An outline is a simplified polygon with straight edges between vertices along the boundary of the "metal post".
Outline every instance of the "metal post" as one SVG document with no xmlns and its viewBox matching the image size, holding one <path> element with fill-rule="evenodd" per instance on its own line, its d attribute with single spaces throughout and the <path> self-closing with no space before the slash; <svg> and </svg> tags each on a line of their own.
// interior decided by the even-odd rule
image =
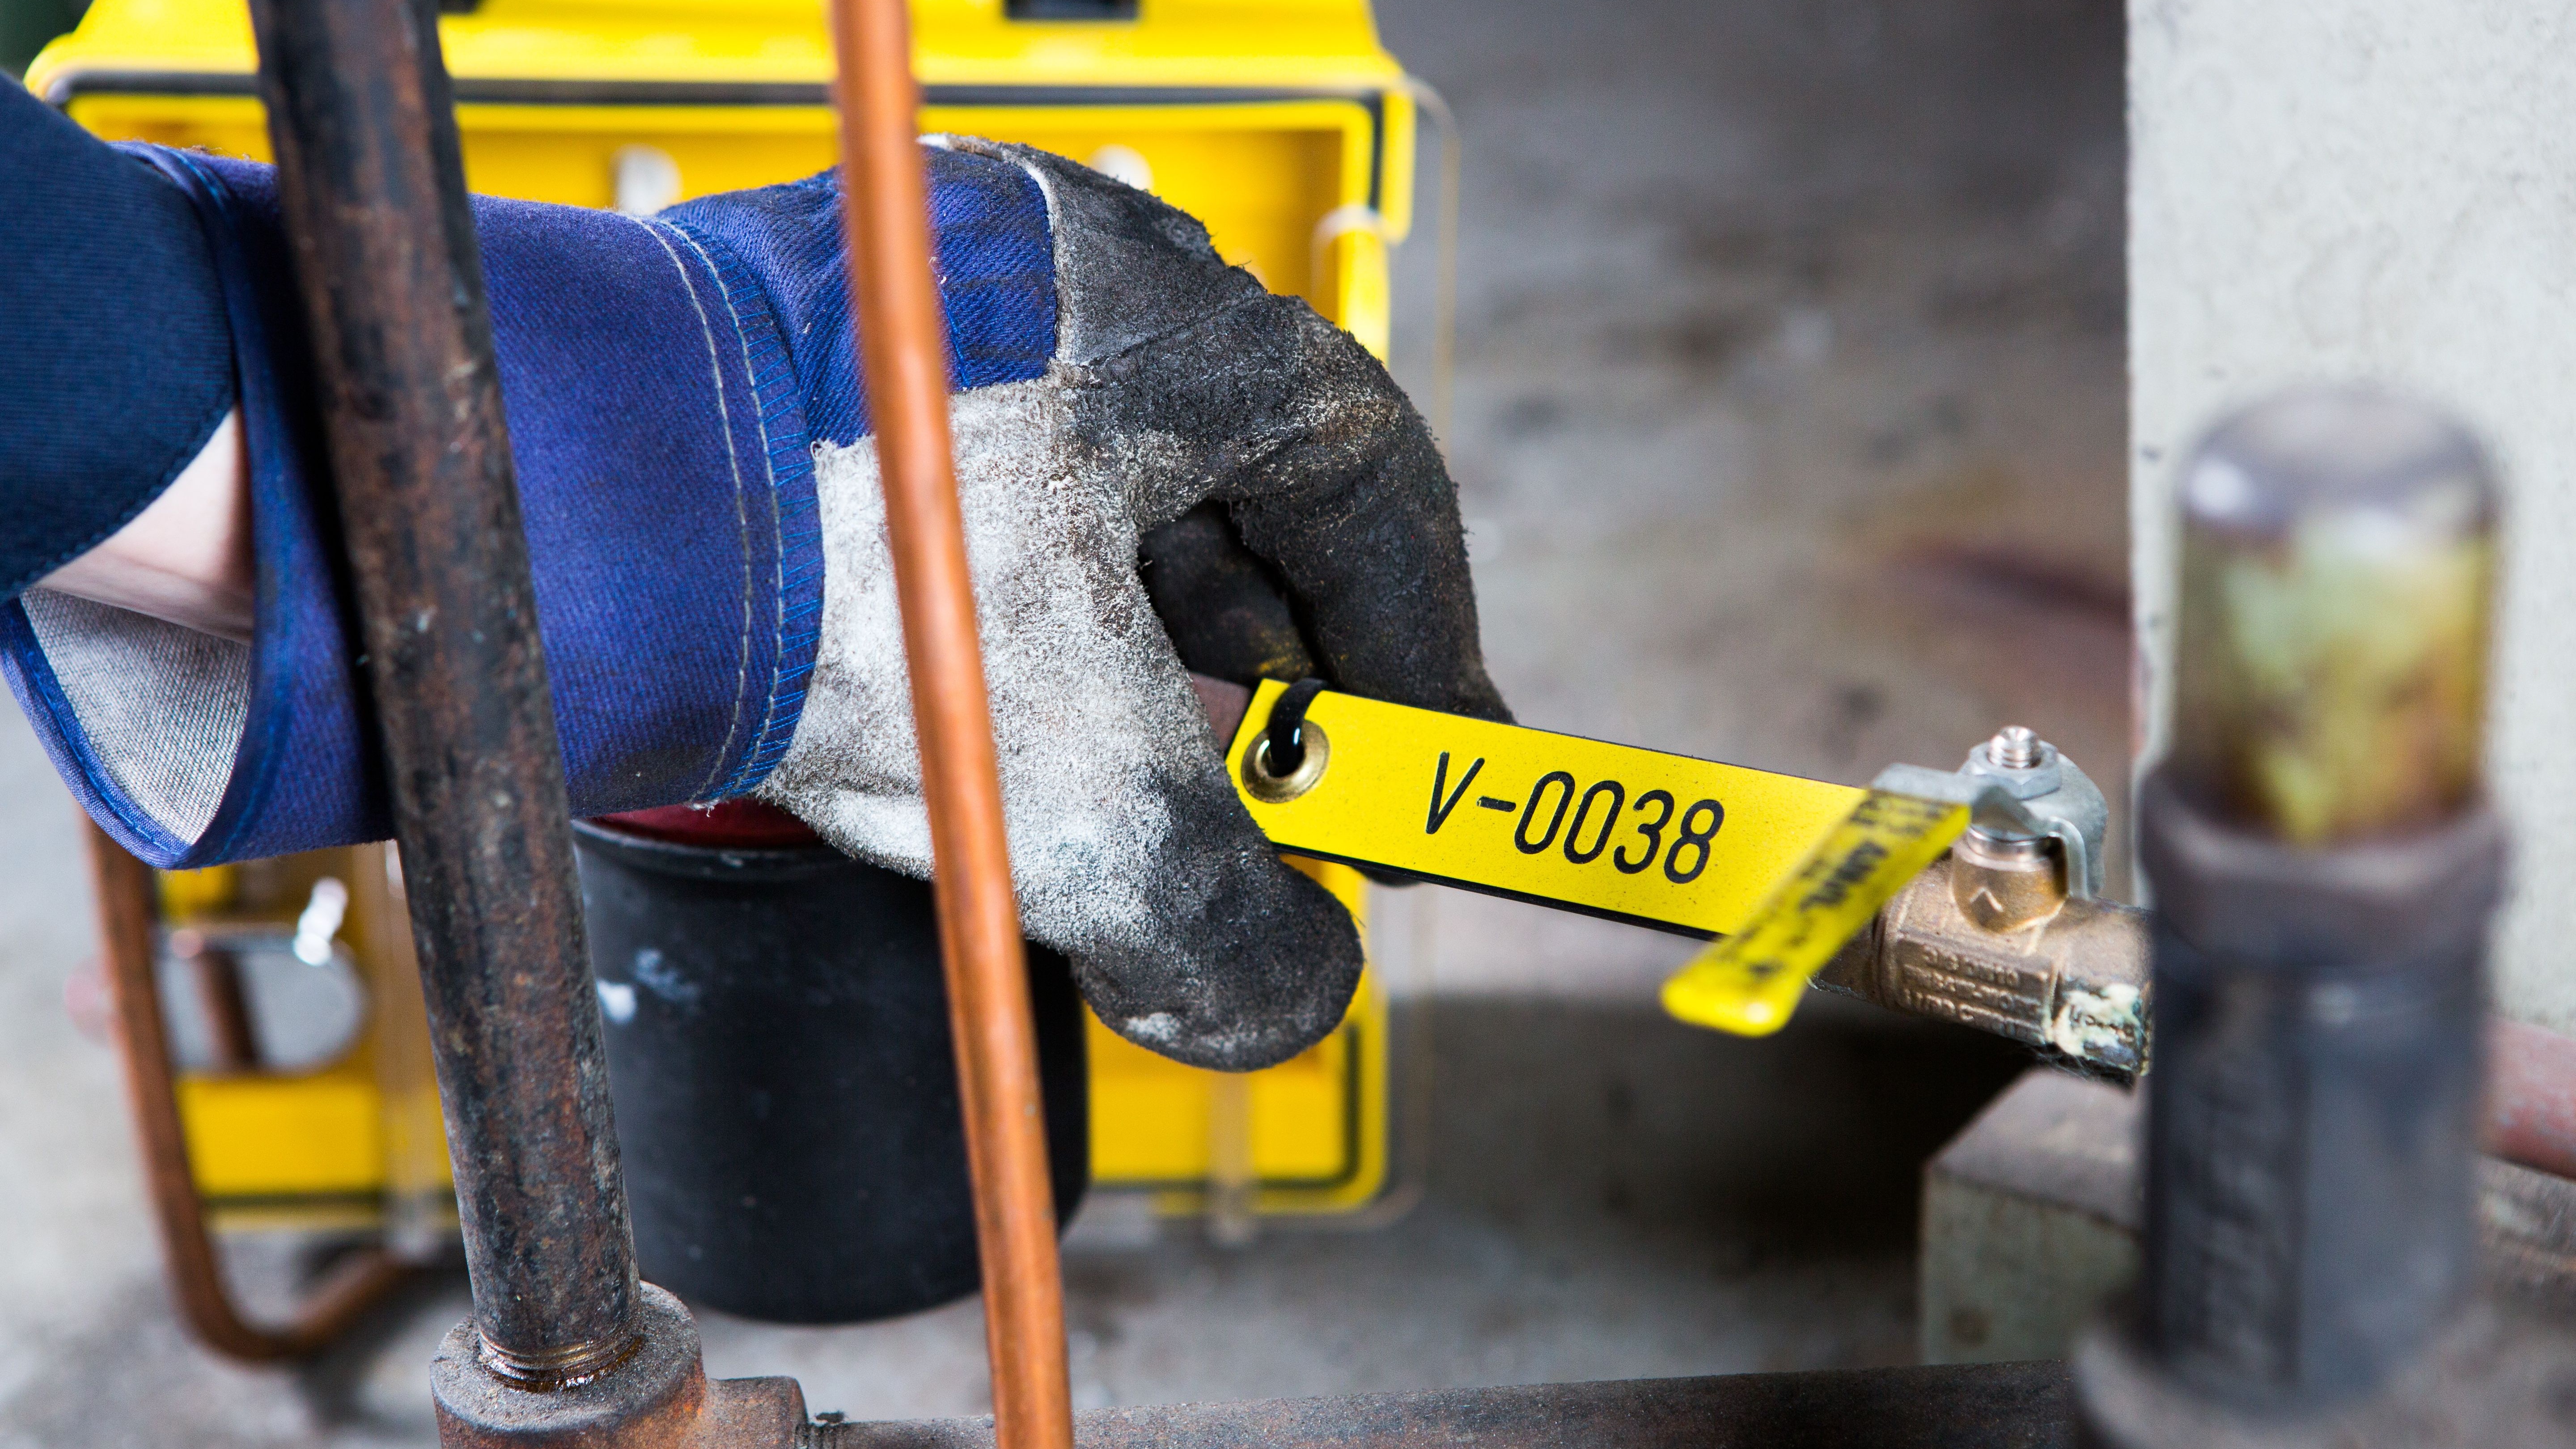
<svg viewBox="0 0 2576 1449">
<path fill-rule="evenodd" d="M 2221 426 L 2183 472 L 2178 712 L 2173 753 L 2141 789 L 2141 856 L 2156 890 L 2156 1070 L 2149 1099 L 2146 1255 L 2134 1325 L 2082 1357 L 2088 1420 L 2102 1444 L 2214 1449 L 2363 1411 L 2449 1333 L 2473 1287 L 2472 1157 L 2478 1137 L 2486 923 L 2501 891 L 2504 834 L 2481 797 L 2480 760 L 2497 501 L 2479 448 L 2440 414 L 2384 394 L 2338 391 L 2292 394 Z"/>
<path fill-rule="evenodd" d="M 512 1383 L 561 1383 L 599 1372 L 635 1348 L 638 1287 L 570 846 L 567 801 L 458 136 L 432 6 L 407 0 L 254 0 L 253 13 L 285 216 L 319 365 L 334 487 L 355 585 L 434 1044 L 484 1364 Z"/>
<path fill-rule="evenodd" d="M 998 1441 L 1002 1449 L 1071 1449 L 1072 1431 L 1061 1283 L 1034 1031 L 1008 859 L 997 763 L 949 436 L 946 332 L 931 266 L 927 203 L 906 0 L 834 0 L 845 210 L 852 257 L 852 285 L 901 611 L 932 838 L 937 902 L 976 1214 Z"/>
</svg>

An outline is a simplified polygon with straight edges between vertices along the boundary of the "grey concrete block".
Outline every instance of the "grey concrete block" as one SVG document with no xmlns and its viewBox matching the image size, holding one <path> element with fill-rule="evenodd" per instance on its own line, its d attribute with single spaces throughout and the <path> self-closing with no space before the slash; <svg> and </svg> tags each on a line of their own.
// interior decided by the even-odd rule
<svg viewBox="0 0 2576 1449">
<path fill-rule="evenodd" d="M 2135 1276 L 2141 1218 L 2137 1159 L 2138 1099 L 2123 1089 L 2035 1068 L 1997 1099 L 1926 1167 L 1920 1260 L 1920 1349 L 1925 1363 L 1997 1362 L 2063 1357 L 2088 1314 Z"/>
<path fill-rule="evenodd" d="M 1918 1309 L 1919 1349 L 1926 1363 L 2004 1362 L 2065 1357 L 2083 1323 L 2134 1279 L 2143 1227 L 2140 1144 L 2144 1097 L 2122 1089 L 2035 1067 L 2001 1095 L 1925 1167 Z M 2488 1158 L 2481 1161 L 2479 1212 L 2484 1275 L 2491 1290 L 2525 1303 L 2576 1314 L 2576 1183 Z"/>
</svg>

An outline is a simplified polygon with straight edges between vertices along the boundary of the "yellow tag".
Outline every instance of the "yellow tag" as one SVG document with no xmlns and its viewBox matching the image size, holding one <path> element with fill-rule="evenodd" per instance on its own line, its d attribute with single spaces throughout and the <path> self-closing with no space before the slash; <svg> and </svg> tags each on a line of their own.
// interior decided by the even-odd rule
<svg viewBox="0 0 2576 1449">
<path fill-rule="evenodd" d="M 1661 998 L 1667 1011 L 1680 1020 L 1745 1036 L 1767 1035 L 1785 1025 L 1808 982 L 1902 888 L 1952 844 L 1971 822 L 1970 807 L 1873 790 L 1822 841 L 1789 878 L 1779 884 L 1746 929 L 1708 947 L 1664 985 Z"/>
<path fill-rule="evenodd" d="M 1255 821 L 1281 849 L 1704 937 L 1742 930 L 1759 904 L 1864 797 L 1859 789 L 1327 692 L 1315 697 L 1307 716 L 1309 762 L 1294 790 L 1266 782 L 1253 765 L 1271 709 L 1285 685 L 1261 684 L 1229 753 L 1235 786 Z"/>
</svg>

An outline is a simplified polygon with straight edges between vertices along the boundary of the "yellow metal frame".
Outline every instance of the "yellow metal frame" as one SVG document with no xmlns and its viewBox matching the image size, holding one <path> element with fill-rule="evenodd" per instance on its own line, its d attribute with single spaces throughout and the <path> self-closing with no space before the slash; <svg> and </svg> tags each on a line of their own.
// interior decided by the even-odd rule
<svg viewBox="0 0 2576 1449">
<path fill-rule="evenodd" d="M 1155 1188 L 1158 1208 L 1168 1213 L 1197 1213 L 1206 1206 L 1205 1188 L 1221 1163 L 1229 1134 L 1241 1134 L 1252 1165 L 1255 1210 L 1267 1214 L 1332 1213 L 1365 1207 L 1385 1188 L 1389 1169 L 1390 1008 L 1377 971 L 1366 971 L 1346 1020 L 1331 1036 L 1289 1062 L 1246 1076 L 1240 1095 L 1221 1090 L 1217 1074 L 1175 1063 L 1118 1038 L 1094 1018 L 1088 1021 L 1095 1184 L 1104 1188 Z M 1366 930 L 1363 877 L 1348 866 L 1291 858 L 1291 862 L 1327 886 Z"/>
<path fill-rule="evenodd" d="M 1017 21 L 1006 18 L 1003 0 L 913 0 L 915 73 L 927 89 L 967 86 L 1277 90 L 1368 92 L 1401 87 L 1404 71 L 1380 44 L 1367 0 L 1144 0 L 1137 22 Z M 487 0 L 474 14 L 441 16 L 442 45 L 463 97 L 475 81 L 524 81 L 559 88 L 581 84 L 688 83 L 729 87 L 828 86 L 834 73 L 822 6 L 807 0 Z M 28 69 L 28 88 L 59 103 L 62 78 L 81 73 L 242 76 L 253 70 L 253 41 L 246 7 L 198 0 L 111 0 L 92 7 L 75 33 L 53 43 Z"/>
<path fill-rule="evenodd" d="M 1400 66 L 1380 47 L 1365 0 L 1147 0 L 1138 23 L 1008 21 L 999 0 L 914 0 L 916 69 L 925 86 L 924 128 L 1025 141 L 1083 159 L 1112 139 L 1152 162 L 1159 194 L 1208 223 L 1221 251 L 1281 291 L 1304 296 L 1383 357 L 1387 343 L 1386 246 L 1403 240 L 1412 223 L 1415 105 Z M 655 145 L 680 164 L 683 197 L 807 176 L 832 162 L 835 142 L 826 90 L 833 72 L 819 5 L 783 0 L 635 0 L 489 0 L 476 14 L 442 18 L 441 37 L 456 86 L 469 186 L 480 192 L 593 206 L 611 204 L 611 154 L 623 145 Z M 221 0 L 99 0 L 76 31 L 50 45 L 29 67 L 26 84 L 99 134 L 266 158 L 267 138 L 253 89 L 254 53 L 246 7 Z M 1332 202 L 1301 218 L 1277 214 L 1282 165 L 1311 169 L 1318 144 L 1339 151 L 1322 183 Z"/>
<path fill-rule="evenodd" d="M 1302 296 L 1384 358 L 1389 332 L 1388 248 L 1410 229 L 1416 110 L 1401 69 L 1379 44 L 1366 0 L 1145 0 L 1137 23 L 1009 21 L 999 0 L 914 0 L 916 72 L 925 84 L 924 129 L 1026 142 L 1087 161 L 1112 144 L 1144 158 L 1156 192 L 1206 223 L 1220 252 L 1281 292 Z M 470 187 L 491 194 L 592 206 L 612 204 L 614 155 L 625 146 L 654 146 L 678 165 L 682 197 L 809 176 L 835 160 L 829 41 L 814 0 L 488 0 L 476 14 L 441 18 Z M 1373 1202 L 1388 1181 L 1388 1004 L 1372 971 L 1342 1028 L 1298 1059 L 1250 1077 L 1241 1091 L 1128 1044 L 1091 1022 L 1094 1178 L 1101 1188 L 1152 1188 L 1166 1211 L 1197 1211 L 1221 1162 L 1248 1159 L 1257 1212 L 1342 1213 Z M 401 1144 L 419 1136 L 420 1102 L 394 1109 L 373 1037 L 343 1062 L 304 1077 L 187 1078 L 179 1089 L 201 1186 L 234 1223 L 287 1211 L 332 1216 L 398 1176 L 420 1176 Z M 243 0 L 96 0 L 77 30 L 48 47 L 29 68 L 26 84 L 97 134 L 266 159 L 269 151 Z M 1360 876 L 1341 865 L 1309 867 L 1366 923 Z"/>
<path fill-rule="evenodd" d="M 1400 236 L 1371 202 L 1372 158 L 1384 145 L 1380 113 L 1357 99 L 1305 99 L 1138 104 L 928 105 L 922 113 L 926 130 L 1018 140 L 1085 160 L 1108 143 L 1134 150 L 1153 167 L 1159 194 L 1205 221 L 1226 260 L 1249 267 L 1274 291 L 1304 297 L 1383 358 L 1390 338 L 1387 247 Z M 833 164 L 831 113 L 820 108 L 469 104 L 459 108 L 469 186 L 486 194 L 604 207 L 611 203 L 612 155 L 629 144 L 654 146 L 679 164 L 684 197 L 793 179 Z M 260 103 L 243 95 L 158 95 L 128 90 L 84 92 L 74 88 L 68 112 L 96 134 L 267 160 L 268 142 Z M 1247 165 L 1259 172 L 1293 168 L 1330 173 L 1334 204 L 1311 217 L 1264 201 L 1241 181 Z"/>
<path fill-rule="evenodd" d="M 214 1226 L 226 1230 L 272 1226 L 368 1227 L 392 1217 L 426 1230 L 454 1223 L 453 1188 L 407 918 L 390 846 L 370 845 L 313 852 L 254 864 L 158 874 L 160 915 L 171 927 L 196 926 L 274 916 L 287 920 L 322 875 L 338 876 L 351 892 L 341 937 L 358 959 L 369 1003 L 368 1023 L 349 1053 L 307 1073 L 229 1075 L 182 1073 L 175 1086 L 197 1186 Z M 261 878 L 245 892 L 245 876 Z"/>
</svg>

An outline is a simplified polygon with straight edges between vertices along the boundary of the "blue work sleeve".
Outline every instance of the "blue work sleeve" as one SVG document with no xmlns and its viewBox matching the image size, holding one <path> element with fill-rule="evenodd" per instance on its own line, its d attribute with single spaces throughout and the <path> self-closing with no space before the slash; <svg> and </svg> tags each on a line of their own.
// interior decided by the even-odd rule
<svg viewBox="0 0 2576 1449">
<path fill-rule="evenodd" d="M 133 159 L 114 153 L 13 82 L 0 77 L 0 332 L 8 341 L 0 350 L 0 597 L 10 597 L 106 538 L 160 494 L 202 447 L 231 404 L 233 363 L 212 262 L 186 200 Z"/>
<path fill-rule="evenodd" d="M 481 197 L 474 204 L 549 676 L 574 813 L 588 815 L 739 795 L 757 784 L 787 749 L 816 651 L 824 577 L 811 474 L 814 441 L 867 430 L 849 330 L 836 187 L 828 177 L 694 202 L 651 219 Z M 194 212 L 218 278 L 249 456 L 259 586 L 254 641 L 243 646 L 39 589 L 0 609 L 0 663 L 63 776 L 101 826 L 152 865 L 190 867 L 386 836 L 390 825 L 329 488 L 314 374 L 268 166 L 153 148 L 133 149 Z M 970 385 L 1038 375 L 1051 357 L 1056 318 L 1045 198 L 1018 168 L 933 151 L 933 219 L 958 381 Z"/>
</svg>

